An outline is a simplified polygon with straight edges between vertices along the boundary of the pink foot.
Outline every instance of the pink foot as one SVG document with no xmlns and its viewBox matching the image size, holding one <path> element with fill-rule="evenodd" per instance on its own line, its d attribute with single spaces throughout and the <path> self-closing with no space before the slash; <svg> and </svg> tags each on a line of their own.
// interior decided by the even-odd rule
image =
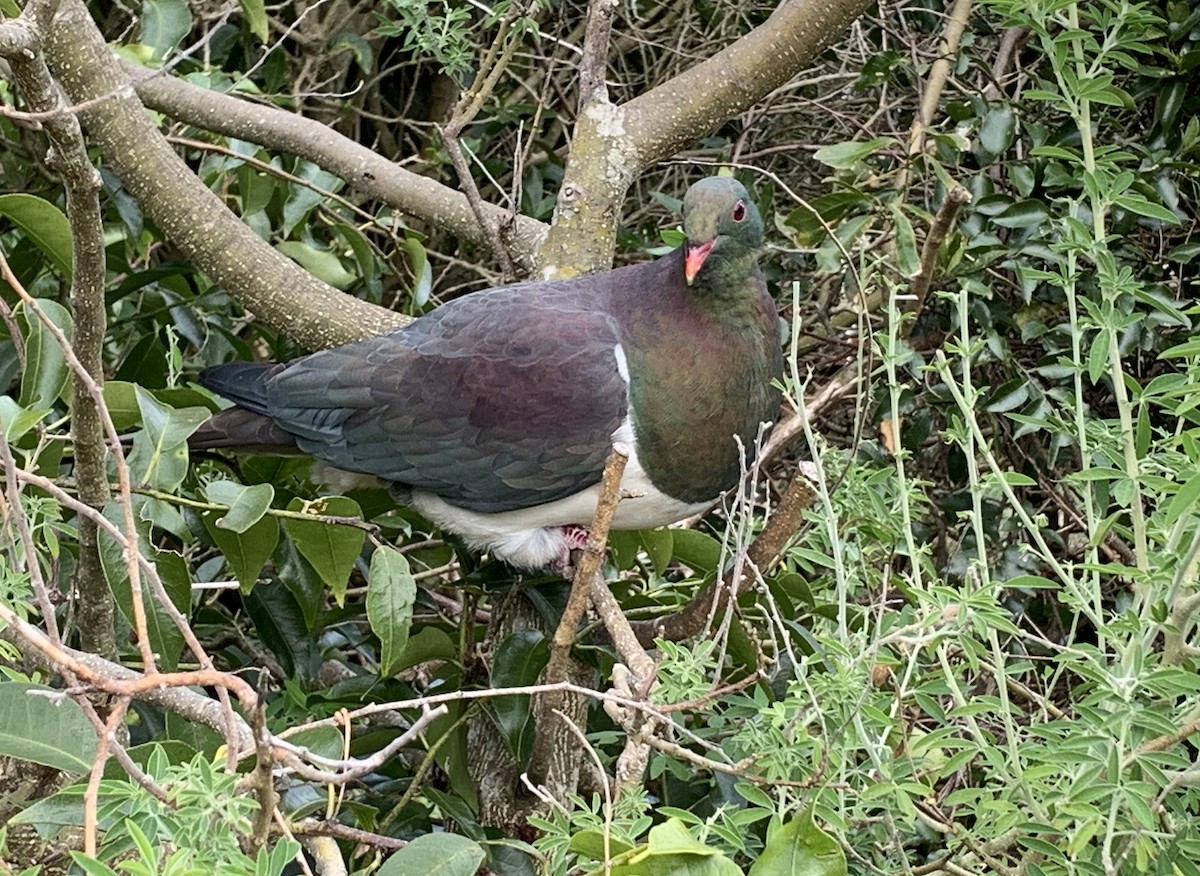
<svg viewBox="0 0 1200 876">
<path fill-rule="evenodd" d="M 578 524 L 570 524 L 559 527 L 563 538 L 563 550 L 550 564 L 551 571 L 568 579 L 573 578 L 574 568 L 571 562 L 571 552 L 586 547 L 589 536 L 588 528 Z"/>
</svg>

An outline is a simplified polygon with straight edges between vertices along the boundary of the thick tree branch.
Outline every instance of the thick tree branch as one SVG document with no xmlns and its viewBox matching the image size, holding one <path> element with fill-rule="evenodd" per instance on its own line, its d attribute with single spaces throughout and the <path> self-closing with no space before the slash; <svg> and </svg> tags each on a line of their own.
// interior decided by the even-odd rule
<svg viewBox="0 0 1200 876">
<path fill-rule="evenodd" d="M 80 114 L 81 120 L 109 166 L 145 211 L 187 258 L 234 295 L 261 319 L 313 349 L 380 334 L 405 322 L 404 317 L 337 292 L 291 262 L 236 219 L 216 195 L 207 189 L 170 147 L 128 85 L 127 80 L 81 0 L 65 0 L 44 40 L 47 62 L 74 102 L 111 95 Z"/>
<path fill-rule="evenodd" d="M 283 110 L 211 91 L 168 76 L 158 76 L 136 83 L 137 94 L 148 107 L 200 129 L 249 141 L 268 149 L 299 155 L 343 179 L 359 191 L 378 198 L 398 210 L 472 242 L 486 243 L 484 234 L 465 195 L 434 180 L 409 172 L 368 148 L 350 140 L 320 122 Z M 513 261 L 528 270 L 532 267 L 532 256 L 546 229 L 545 224 L 529 217 L 513 217 L 500 207 L 484 203 L 483 212 L 496 228 L 512 221 L 509 254 Z M 130 64 L 125 69 L 133 76 L 145 71 Z"/>
<path fill-rule="evenodd" d="M 70 298 L 74 327 L 72 345 L 81 365 L 96 383 L 103 380 L 102 348 L 106 328 L 104 239 L 99 200 L 100 178 L 88 156 L 77 117 L 68 113 L 49 116 L 43 126 L 51 148 L 46 163 L 59 173 L 65 189 L 67 210 L 72 232 L 72 272 Z M 112 600 L 99 561 L 96 524 L 85 518 L 78 523 L 79 559 L 74 576 L 75 591 L 79 594 L 79 629 L 84 649 L 109 657 L 115 656 Z M 14 80 L 32 109 L 43 113 L 64 109 L 65 103 L 41 55 L 42 29 L 49 23 L 53 5 L 37 0 L 29 3 L 20 18 L 3 26 L 7 30 L 25 31 L 20 49 L 3 53 L 9 62 Z M 90 390 L 78 376 L 72 381 L 72 431 L 74 442 L 75 473 L 79 498 L 95 508 L 102 508 L 109 498 L 103 422 Z"/>
<path fill-rule="evenodd" d="M 624 134 L 636 148 L 635 161 L 642 168 L 671 155 L 713 129 L 718 124 L 748 108 L 805 68 L 814 57 L 871 5 L 871 0 L 784 0 L 767 21 L 720 52 L 624 105 Z"/>
</svg>

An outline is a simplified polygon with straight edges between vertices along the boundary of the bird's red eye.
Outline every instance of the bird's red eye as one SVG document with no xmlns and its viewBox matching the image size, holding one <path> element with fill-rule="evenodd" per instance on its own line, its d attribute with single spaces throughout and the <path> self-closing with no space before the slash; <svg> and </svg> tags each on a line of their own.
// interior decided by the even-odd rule
<svg viewBox="0 0 1200 876">
<path fill-rule="evenodd" d="M 745 203 L 739 200 L 735 205 L 731 213 L 732 217 L 735 222 L 742 222 L 745 218 L 747 213 Z"/>
</svg>

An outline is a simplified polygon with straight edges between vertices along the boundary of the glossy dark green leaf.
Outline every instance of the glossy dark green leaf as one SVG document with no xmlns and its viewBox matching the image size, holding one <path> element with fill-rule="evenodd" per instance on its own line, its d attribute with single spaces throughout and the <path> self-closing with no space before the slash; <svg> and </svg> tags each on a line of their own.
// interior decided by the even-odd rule
<svg viewBox="0 0 1200 876">
<path fill-rule="evenodd" d="M 369 569 L 366 608 L 369 625 L 380 641 L 379 670 L 383 677 L 392 675 L 400 665 L 408 639 L 417 592 L 417 588 L 406 558 L 393 548 L 384 546 L 376 549 L 372 556 Z"/>
<path fill-rule="evenodd" d="M 540 631 L 527 629 L 515 632 L 502 640 L 495 653 L 489 686 L 493 689 L 527 686 L 536 683 L 549 658 L 549 643 Z M 495 698 L 491 703 L 492 717 L 518 764 L 524 764 L 532 747 L 531 702 L 528 694 L 517 694 Z"/>
<path fill-rule="evenodd" d="M 870 204 L 870 198 L 856 190 L 834 192 L 816 197 L 792 211 L 782 221 L 781 231 L 791 236 L 798 245 L 807 246 L 815 245 L 829 235 L 827 229 L 833 228 L 846 216 L 854 211 L 866 209 Z"/>
<path fill-rule="evenodd" d="M 20 405 L 25 408 L 50 409 L 65 392 L 70 376 L 70 372 L 62 347 L 36 313 L 31 312 L 22 301 L 14 310 L 18 324 L 22 329 L 25 340 L 25 369 L 21 379 Z M 68 310 L 54 301 L 43 299 L 37 302 L 40 310 L 69 338 L 72 333 L 73 320 Z"/>
<path fill-rule="evenodd" d="M 1040 200 L 1028 199 L 1010 205 L 992 218 L 992 223 L 1008 228 L 1032 228 L 1046 221 L 1049 216 L 1048 206 Z"/>
<path fill-rule="evenodd" d="M 18 192 L 0 195 L 0 217 L 6 218 L 21 229 L 25 235 L 47 258 L 59 275 L 69 283 L 72 277 L 72 264 L 73 240 L 68 219 L 58 207 L 42 198 L 29 194 Z"/>
<path fill-rule="evenodd" d="M 650 530 L 641 530 L 639 534 L 642 546 L 650 560 L 655 573 L 661 576 L 668 570 L 673 554 L 673 530 L 663 528 Z"/>
<path fill-rule="evenodd" d="M 721 551 L 721 542 L 706 533 L 692 529 L 677 529 L 672 531 L 674 558 L 697 573 L 701 578 L 716 571 L 720 565 Z"/>
<path fill-rule="evenodd" d="M 1003 105 L 991 108 L 985 115 L 980 125 L 979 134 L 979 141 L 984 150 L 993 155 L 1000 155 L 1007 151 L 1015 138 L 1016 124 L 1017 119 L 1015 110 L 1011 106 Z"/>
<path fill-rule="evenodd" d="M 366 534 L 362 529 L 348 525 L 328 523 L 317 519 L 303 520 L 284 517 L 284 528 L 299 552 L 314 568 L 340 604 L 344 601 L 349 575 L 362 549 Z M 296 498 L 289 504 L 288 510 L 317 516 L 321 515 L 357 518 L 362 514 L 357 503 L 347 497 L 335 496 L 308 502 Z"/>
<path fill-rule="evenodd" d="M 221 512 L 210 512 L 200 515 L 205 527 L 224 556 L 243 593 L 247 593 L 255 584 L 266 563 L 275 551 L 280 539 L 280 529 L 277 517 L 264 516 L 240 532 L 220 526 Z"/>
<path fill-rule="evenodd" d="M 306 683 L 315 673 L 320 663 L 320 655 L 297 601 L 288 589 L 276 582 L 269 582 L 255 588 L 244 596 L 244 603 L 258 636 L 280 663 L 288 677 L 297 675 Z"/>
</svg>

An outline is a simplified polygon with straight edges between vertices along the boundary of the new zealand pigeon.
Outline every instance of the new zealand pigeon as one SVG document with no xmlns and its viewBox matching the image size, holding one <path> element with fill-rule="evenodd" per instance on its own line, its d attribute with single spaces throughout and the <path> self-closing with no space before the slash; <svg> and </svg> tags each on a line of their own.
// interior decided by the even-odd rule
<svg viewBox="0 0 1200 876">
<path fill-rule="evenodd" d="M 205 423 L 189 442 L 196 449 L 231 447 L 264 451 L 300 450 L 342 469 L 374 475 L 391 483 L 400 501 L 469 544 L 522 568 L 563 567 L 594 513 L 602 470 L 614 441 L 631 450 L 613 528 L 634 529 L 664 526 L 703 510 L 739 481 L 743 452 L 752 453 L 762 424 L 777 418 L 781 396 L 771 382 L 783 375 L 777 317 L 755 257 L 763 239 L 763 222 L 742 184 L 716 176 L 691 185 L 682 204 L 686 244 L 660 259 L 569 280 L 529 282 L 477 292 L 452 301 L 392 333 L 281 363 L 231 363 L 203 370 L 200 383 L 236 404 Z"/>
</svg>

